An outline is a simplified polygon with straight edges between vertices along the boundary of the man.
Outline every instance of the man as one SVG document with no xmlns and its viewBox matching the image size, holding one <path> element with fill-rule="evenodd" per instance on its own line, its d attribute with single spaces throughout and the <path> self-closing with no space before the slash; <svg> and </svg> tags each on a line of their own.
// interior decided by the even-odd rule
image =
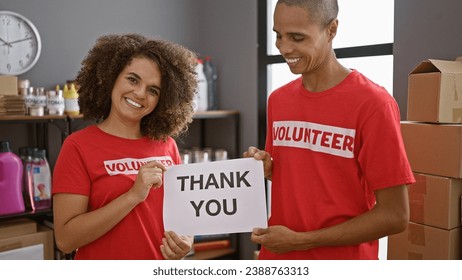
<svg viewBox="0 0 462 280">
<path fill-rule="evenodd" d="M 409 211 L 406 185 L 416 182 L 406 156 L 400 132 L 400 116 L 397 104 L 384 88 L 377 85 L 355 70 L 342 66 L 336 58 L 332 45 L 338 26 L 338 5 L 336 0 L 279 0 L 274 11 L 274 30 L 277 36 L 276 45 L 292 72 L 301 76 L 273 92 L 268 101 L 268 128 L 265 151 L 251 146 L 243 155 L 264 161 L 265 178 L 272 180 L 271 216 L 268 229 L 254 229 L 251 240 L 262 245 L 259 259 L 378 259 L 378 238 L 403 231 L 408 223 Z"/>
</svg>

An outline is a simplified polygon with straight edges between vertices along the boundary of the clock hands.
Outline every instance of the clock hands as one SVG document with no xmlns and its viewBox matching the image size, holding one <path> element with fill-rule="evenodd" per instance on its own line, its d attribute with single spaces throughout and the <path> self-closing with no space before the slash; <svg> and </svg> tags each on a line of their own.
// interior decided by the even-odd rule
<svg viewBox="0 0 462 280">
<path fill-rule="evenodd" d="M 1 41 L 4 43 L 3 46 L 8 45 L 6 46 L 11 47 L 11 43 L 10 43 L 6 41 L 2 38 L 0 38 L 0 42 Z"/>
<path fill-rule="evenodd" d="M 34 37 L 29 37 L 25 38 L 22 39 L 18 40 L 16 40 L 9 43 L 12 44 L 28 40 L 32 39 Z"/>
<path fill-rule="evenodd" d="M 25 38 L 17 40 L 11 42 L 7 42 L 0 38 L 2 42 L 3 41 L 4 42 L 3 46 L 8 45 L 10 47 L 12 47 L 12 44 L 28 40 L 32 39 L 34 37 L 28 37 L 26 38 Z"/>
</svg>

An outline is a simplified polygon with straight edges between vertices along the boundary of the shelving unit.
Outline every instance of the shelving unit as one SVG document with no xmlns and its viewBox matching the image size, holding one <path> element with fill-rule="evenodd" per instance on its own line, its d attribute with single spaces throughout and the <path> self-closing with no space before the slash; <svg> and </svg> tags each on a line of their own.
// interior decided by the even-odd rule
<svg viewBox="0 0 462 280">
<path fill-rule="evenodd" d="M 61 143 L 69 133 L 68 121 L 66 115 L 58 116 L 50 116 L 52 115 L 40 116 L 14 115 L 10 115 L 8 116 L 0 116 L 0 125 L 13 124 L 28 124 L 28 130 L 31 132 L 34 144 L 33 145 L 44 149 L 49 150 L 49 143 L 48 126 L 53 125 L 57 127 L 61 134 Z M 42 210 L 27 210 L 23 212 L 5 215 L 0 215 L 0 222 L 7 220 L 21 218 L 29 218 L 41 222 L 45 219 L 52 220 L 53 210 L 51 209 L 46 209 Z M 9 139 L 10 141 L 16 139 Z"/>
<path fill-rule="evenodd" d="M 192 126 L 196 123 L 199 127 L 199 148 L 210 148 L 208 141 L 207 143 L 208 134 L 216 132 L 208 126 L 212 124 L 212 122 L 230 120 L 232 121 L 232 130 L 228 132 L 232 137 L 231 141 L 234 145 L 233 149 L 234 153 L 230 153 L 229 158 L 235 158 L 239 157 L 240 145 L 240 115 L 238 111 L 232 110 L 218 110 L 216 111 L 210 111 L 196 112 L 193 117 L 193 121 Z M 229 238 L 231 242 L 231 247 L 220 249 L 213 249 L 204 251 L 196 252 L 192 255 L 185 258 L 187 260 L 198 260 L 221 259 L 238 259 L 239 251 L 238 252 L 239 244 L 239 234 L 231 234 Z M 223 147 L 215 147 L 219 149 Z"/>
<path fill-rule="evenodd" d="M 42 116 L 11 115 L 13 116 L 0 116 L 0 125 L 5 124 L 25 124 L 29 125 L 29 129 L 33 132 L 34 137 L 34 141 L 37 147 L 46 149 L 48 152 L 49 148 L 49 142 L 48 127 L 50 124 L 56 126 L 60 130 L 61 134 L 61 141 L 65 140 L 64 139 L 69 133 L 68 119 L 66 115 L 58 116 L 52 116 L 50 115 Z"/>
<path fill-rule="evenodd" d="M 30 218 L 35 220 L 37 219 L 41 219 L 49 217 L 52 217 L 53 213 L 53 209 L 45 209 L 43 210 L 27 211 L 19 213 L 10 214 L 6 215 L 0 215 L 0 222 L 4 220 L 20 218 Z"/>
<path fill-rule="evenodd" d="M 13 116 L 0 116 L 0 125 L 7 124 L 27 124 L 32 131 L 33 138 L 38 147 L 49 150 L 49 143 L 48 126 L 53 125 L 57 127 L 61 134 L 61 139 L 60 144 L 70 134 L 94 122 L 84 120 L 82 115 L 72 116 L 49 116 L 49 115 L 38 117 L 19 115 Z M 217 111 L 207 111 L 195 113 L 193 117 L 193 123 L 198 123 L 200 132 L 199 138 L 201 147 L 207 147 L 207 143 L 208 125 L 211 120 L 232 120 L 233 124 L 232 141 L 234 145 L 234 153 L 230 155 L 230 159 L 238 157 L 238 152 L 240 148 L 239 142 L 240 136 L 240 116 L 238 111 L 228 110 L 219 110 Z M 186 258 L 193 260 L 216 259 L 236 259 L 238 256 L 239 241 L 238 234 L 232 234 L 230 238 L 231 240 L 231 248 L 217 249 L 198 252 L 193 255 Z M 20 213 L 0 216 L 0 222 L 5 220 L 19 218 L 30 218 L 39 221 L 47 220 L 52 221 L 53 213 L 51 209 L 36 211 L 28 211 Z"/>
<path fill-rule="evenodd" d="M 199 252 L 197 252 L 193 255 L 185 258 L 187 260 L 207 260 L 225 258 L 232 258 L 234 259 L 237 254 L 237 249 L 236 249 L 232 247 L 230 248 L 220 249 L 216 249 Z"/>
<path fill-rule="evenodd" d="M 206 124 L 207 120 L 218 119 L 234 119 L 234 132 L 235 140 L 234 138 L 235 148 L 238 152 L 240 148 L 239 144 L 240 140 L 240 133 L 239 135 L 240 127 L 240 121 L 239 123 L 240 116 L 238 111 L 226 110 L 216 110 L 218 111 L 213 111 L 195 112 L 193 119 L 200 122 L 200 126 L 201 136 L 200 134 L 201 142 L 201 147 L 206 147 L 206 133 L 207 135 Z"/>
</svg>

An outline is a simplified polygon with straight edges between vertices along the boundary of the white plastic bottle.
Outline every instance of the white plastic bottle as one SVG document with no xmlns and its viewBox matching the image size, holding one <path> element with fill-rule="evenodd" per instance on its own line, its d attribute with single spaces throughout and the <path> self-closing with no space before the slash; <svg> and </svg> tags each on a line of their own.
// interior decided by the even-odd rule
<svg viewBox="0 0 462 280">
<path fill-rule="evenodd" d="M 207 82 L 208 98 L 208 110 L 217 110 L 218 108 L 218 101 L 217 82 L 218 76 L 216 67 L 212 61 L 210 56 L 207 56 L 203 64 L 203 70 L 206 77 Z"/>
<path fill-rule="evenodd" d="M 199 58 L 198 61 L 196 68 L 197 79 L 198 83 L 197 94 L 194 101 L 195 111 L 206 111 L 208 107 L 208 97 L 207 80 L 204 73 L 203 68 L 203 61 Z"/>
<path fill-rule="evenodd" d="M 46 209 L 51 207 L 51 172 L 45 153 L 45 149 L 39 149 L 35 150 L 34 149 L 32 168 L 31 167 L 32 179 L 32 187 L 29 191 L 32 198 L 32 210 L 41 209 Z"/>
<path fill-rule="evenodd" d="M 65 105 L 62 90 L 57 90 L 59 91 L 53 90 L 49 90 L 47 93 L 47 110 L 49 115 L 64 115 Z"/>
<path fill-rule="evenodd" d="M 25 106 L 27 115 L 30 115 L 31 108 L 37 103 L 36 98 L 36 97 L 34 94 L 34 87 L 28 87 L 26 93 L 26 94 L 24 97 Z"/>
</svg>

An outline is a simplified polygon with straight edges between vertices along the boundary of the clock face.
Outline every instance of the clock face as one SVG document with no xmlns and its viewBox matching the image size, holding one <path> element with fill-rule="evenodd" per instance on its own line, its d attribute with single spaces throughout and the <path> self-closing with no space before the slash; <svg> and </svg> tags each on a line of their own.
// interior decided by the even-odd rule
<svg viewBox="0 0 462 280">
<path fill-rule="evenodd" d="M 0 11 L 0 74 L 7 75 L 19 75 L 28 71 L 35 65 L 39 58 L 41 50 L 41 41 L 39 33 L 33 23 L 23 16 L 13 12 L 7 11 Z"/>
</svg>

